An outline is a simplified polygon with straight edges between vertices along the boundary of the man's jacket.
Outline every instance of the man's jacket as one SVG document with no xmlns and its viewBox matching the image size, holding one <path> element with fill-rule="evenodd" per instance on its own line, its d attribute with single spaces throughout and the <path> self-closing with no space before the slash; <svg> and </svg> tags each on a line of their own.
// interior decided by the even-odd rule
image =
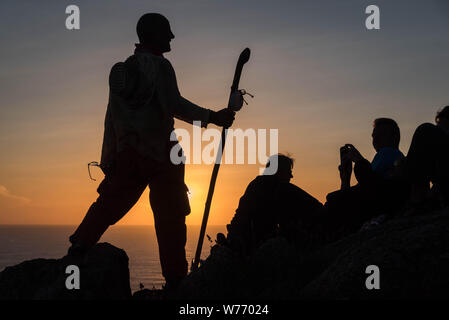
<svg viewBox="0 0 449 320">
<path fill-rule="evenodd" d="M 116 154 L 128 148 L 134 148 L 141 156 L 161 162 L 168 160 L 170 135 L 174 129 L 174 117 L 188 122 L 201 121 L 202 126 L 206 126 L 209 119 L 209 110 L 197 106 L 181 96 L 178 87 L 174 70 L 170 62 L 162 56 L 158 56 L 148 52 L 138 51 L 124 62 L 119 62 L 112 67 L 109 78 L 110 91 L 105 120 L 105 126 L 102 150 L 101 163 L 104 167 L 114 166 Z"/>
<path fill-rule="evenodd" d="M 239 205 L 233 218 L 227 226 L 228 232 L 228 240 L 232 242 L 236 240 L 244 243 L 247 253 L 261 244 L 267 239 L 275 235 L 278 230 L 283 234 L 288 237 L 292 229 L 294 233 L 299 222 L 306 226 L 314 222 L 315 216 L 322 208 L 322 204 L 312 196 L 297 186 L 293 184 L 285 182 L 280 182 L 274 175 L 262 175 L 255 178 L 248 186 L 243 196 L 240 198 Z"/>
</svg>

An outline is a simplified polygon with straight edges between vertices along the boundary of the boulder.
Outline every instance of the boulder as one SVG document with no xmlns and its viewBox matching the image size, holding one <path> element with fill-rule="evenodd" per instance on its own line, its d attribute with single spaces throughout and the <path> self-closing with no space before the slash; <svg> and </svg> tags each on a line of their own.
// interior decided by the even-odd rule
<svg viewBox="0 0 449 320">
<path fill-rule="evenodd" d="M 115 247 L 108 243 L 98 243 L 82 258 L 67 256 L 60 259 L 36 259 L 23 262 L 15 266 L 7 267 L 0 273 L 0 299 L 39 299 L 50 300 L 57 299 L 68 300 L 91 299 L 126 299 L 131 297 L 131 292 L 129 278 L 128 257 L 124 250 Z M 80 273 L 80 289 L 66 289 L 66 279 L 71 275 L 65 273 L 68 265 L 75 265 L 79 267 Z"/>
</svg>

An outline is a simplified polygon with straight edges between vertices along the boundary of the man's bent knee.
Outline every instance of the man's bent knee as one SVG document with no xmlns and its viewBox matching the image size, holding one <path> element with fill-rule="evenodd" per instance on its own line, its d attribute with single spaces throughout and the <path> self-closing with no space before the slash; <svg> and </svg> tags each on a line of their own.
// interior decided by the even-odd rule
<svg viewBox="0 0 449 320">
<path fill-rule="evenodd" d="M 150 192 L 150 202 L 156 219 L 157 218 L 164 218 L 177 217 L 182 218 L 188 215 L 191 212 L 188 196 L 187 194 L 188 190 L 185 184 L 180 184 L 171 187 L 167 186 L 157 186 L 151 187 Z"/>
</svg>

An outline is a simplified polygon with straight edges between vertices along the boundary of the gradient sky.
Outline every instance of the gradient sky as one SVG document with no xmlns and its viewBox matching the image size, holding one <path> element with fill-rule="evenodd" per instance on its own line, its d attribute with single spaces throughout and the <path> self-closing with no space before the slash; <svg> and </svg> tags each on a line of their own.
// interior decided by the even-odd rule
<svg viewBox="0 0 449 320">
<path fill-rule="evenodd" d="M 372 121 L 378 117 L 391 117 L 397 121 L 402 132 L 401 150 L 406 153 L 414 130 L 421 122 L 432 122 L 437 109 L 449 103 L 449 6 L 447 1 L 367 1 L 359 0 L 331 1 L 315 0 L 299 1 L 234 1 L 230 0 L 154 1 L 117 0 L 75 1 L 2 1 L 0 5 L 0 224 L 78 224 L 92 201 L 96 199 L 97 183 L 88 179 L 86 163 L 100 158 L 104 116 L 108 95 L 107 80 L 110 66 L 131 56 L 136 41 L 135 25 L 139 17 L 145 12 L 160 12 L 170 20 L 176 38 L 172 41 L 172 52 L 165 54 L 175 68 L 182 94 L 199 105 L 216 110 L 225 107 L 238 54 L 245 46 L 252 49 L 251 60 L 245 67 L 240 86 L 257 96 L 238 113 L 234 128 L 279 128 L 279 151 L 291 153 L 296 160 L 293 182 L 324 202 L 326 193 L 339 188 L 338 165 L 340 144 L 353 143 L 368 160 L 374 156 L 371 140 Z M 229 222 L 247 185 L 258 173 L 259 165 L 222 165 L 212 205 L 209 224 L 225 224 Z M 186 181 L 192 191 L 191 211 L 187 224 L 200 224 L 212 166 L 190 164 L 186 169 Z M 139 202 L 119 224 L 154 224 L 146 190 Z M 377 3 L 381 13 L 381 30 L 369 31 L 365 28 L 365 7 Z M 81 29 L 70 31 L 65 28 L 65 7 L 70 4 L 78 5 L 81 12 Z M 191 128 L 177 121 L 176 127 Z M 100 170 L 93 173 L 100 180 Z"/>
</svg>

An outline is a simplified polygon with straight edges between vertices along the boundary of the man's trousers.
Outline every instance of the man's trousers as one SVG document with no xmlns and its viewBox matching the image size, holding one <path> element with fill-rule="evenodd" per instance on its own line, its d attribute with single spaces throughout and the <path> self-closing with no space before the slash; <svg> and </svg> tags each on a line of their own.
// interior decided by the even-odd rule
<svg viewBox="0 0 449 320">
<path fill-rule="evenodd" d="M 136 203 L 147 186 L 150 188 L 150 202 L 153 213 L 157 238 L 159 246 L 159 251 L 162 273 L 167 281 L 182 279 L 187 273 L 187 263 L 185 254 L 186 234 L 185 216 L 191 212 L 187 195 L 188 190 L 184 182 L 184 164 L 174 165 L 168 158 L 165 164 L 142 158 L 134 150 L 130 149 L 118 154 L 117 160 L 112 172 L 108 172 L 98 188 L 99 197 L 90 207 L 82 222 L 70 239 L 73 244 L 79 244 L 88 248 L 94 245 L 101 237 L 108 227 L 119 221 Z"/>
</svg>

